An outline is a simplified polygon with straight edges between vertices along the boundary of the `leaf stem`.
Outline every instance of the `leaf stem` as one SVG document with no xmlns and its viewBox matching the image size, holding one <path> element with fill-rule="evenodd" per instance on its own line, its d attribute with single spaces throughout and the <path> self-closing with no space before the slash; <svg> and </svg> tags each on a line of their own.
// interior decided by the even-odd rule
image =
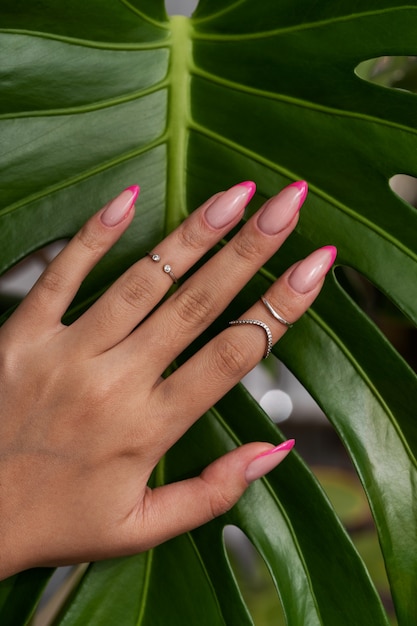
<svg viewBox="0 0 417 626">
<path fill-rule="evenodd" d="M 188 140 L 190 113 L 190 62 L 191 54 L 190 19 L 184 16 L 173 16 L 171 20 L 172 34 L 172 51 L 169 72 L 169 101 L 167 127 L 168 131 L 167 166 L 167 192 L 165 232 L 169 234 L 186 216 L 186 199 L 185 195 L 186 183 L 186 156 Z"/>
</svg>

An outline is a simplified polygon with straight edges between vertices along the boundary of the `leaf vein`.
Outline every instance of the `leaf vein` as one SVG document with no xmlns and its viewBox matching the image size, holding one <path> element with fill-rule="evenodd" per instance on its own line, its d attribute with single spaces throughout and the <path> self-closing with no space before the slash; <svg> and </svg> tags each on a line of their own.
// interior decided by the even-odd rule
<svg viewBox="0 0 417 626">
<path fill-rule="evenodd" d="M 315 110 L 319 112 L 332 115 L 336 117 L 345 117 L 355 119 L 393 128 L 417 135 L 417 128 L 415 128 L 384 119 L 371 116 L 371 115 L 353 111 L 344 110 L 316 103 L 280 93 L 275 93 L 228 80 L 200 69 L 194 66 L 192 72 L 194 75 L 213 83 L 233 90 L 241 93 L 245 93 L 256 97 L 283 102 L 301 108 Z"/>
<path fill-rule="evenodd" d="M 333 197 L 325 193 L 317 187 L 310 185 L 310 191 L 325 199 L 337 209 L 349 216 L 358 223 L 360 223 L 390 243 L 413 260 L 417 262 L 417 254 L 388 232 L 369 220 L 364 216 L 351 209 L 346 205 L 338 201 Z M 246 156 L 256 162 L 265 166 L 272 171 L 278 172 L 290 179 L 294 180 L 298 180 L 300 176 L 270 160 L 251 150 L 235 143 L 201 125 L 194 122 L 191 127 L 194 131 L 206 136 L 218 143 L 226 146 L 232 150 Z"/>
<path fill-rule="evenodd" d="M 56 41 L 63 43 L 89 48 L 119 51 L 129 51 L 152 50 L 160 49 L 169 46 L 170 42 L 170 37 L 150 43 L 120 44 L 112 42 L 102 42 L 55 34 L 38 31 L 33 31 L 26 29 L 0 28 L 0 34 L 12 34 L 21 35 Z"/>
<path fill-rule="evenodd" d="M 193 37 L 197 40 L 220 41 L 243 41 L 265 39 L 289 33 L 293 33 L 320 28 L 324 26 L 333 26 L 338 23 L 348 22 L 358 19 L 370 17 L 407 10 L 417 10 L 416 6 L 405 5 L 401 7 L 395 7 L 384 9 L 379 9 L 370 11 L 358 12 L 346 15 L 305 23 L 253 33 L 230 34 L 224 34 L 202 33 L 198 31 L 194 31 Z"/>
</svg>

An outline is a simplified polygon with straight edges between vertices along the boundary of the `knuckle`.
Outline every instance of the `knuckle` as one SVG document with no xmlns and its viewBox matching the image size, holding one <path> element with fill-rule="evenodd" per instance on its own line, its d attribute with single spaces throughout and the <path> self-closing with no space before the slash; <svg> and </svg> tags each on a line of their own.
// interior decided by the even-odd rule
<svg viewBox="0 0 417 626">
<path fill-rule="evenodd" d="M 178 231 L 178 236 L 180 245 L 193 250 L 199 250 L 204 247 L 206 241 L 206 237 L 199 225 L 193 224 L 194 220 L 186 220 Z"/>
<path fill-rule="evenodd" d="M 295 302 L 293 297 L 291 300 L 286 300 L 278 295 L 273 296 L 269 295 L 267 297 L 268 301 L 276 312 L 282 317 L 290 323 L 292 323 L 296 320 L 297 316 L 293 309 L 298 308 L 298 302 Z"/>
<path fill-rule="evenodd" d="M 39 293 L 39 290 L 43 291 L 47 293 L 60 293 L 64 291 L 68 288 L 68 279 L 60 273 L 56 271 L 52 268 L 48 268 L 42 275 L 38 281 L 37 290 Z"/>
<path fill-rule="evenodd" d="M 91 224 L 87 223 L 75 236 L 77 242 L 89 253 L 96 253 L 102 250 L 102 243 L 97 236 L 97 233 L 91 228 Z"/>
<path fill-rule="evenodd" d="M 209 504 L 212 516 L 216 518 L 225 513 L 229 511 L 235 503 L 235 498 L 229 493 L 217 489 L 210 492 L 209 499 Z"/>
<path fill-rule="evenodd" d="M 259 257 L 262 251 L 261 243 L 247 233 L 243 231 L 238 234 L 238 235 L 233 241 L 233 245 L 235 251 L 239 257 L 249 261 L 252 261 Z"/>
<path fill-rule="evenodd" d="M 124 302 L 131 306 L 137 307 L 145 302 L 151 302 L 153 297 L 154 289 L 154 285 L 150 277 L 143 274 L 139 274 L 131 273 L 126 276 L 120 290 L 120 296 Z"/>
<path fill-rule="evenodd" d="M 207 321 L 210 317 L 213 305 L 212 298 L 207 292 L 193 287 L 189 287 L 183 291 L 178 292 L 175 298 L 177 313 L 181 321 L 184 321 L 188 323 L 200 324 Z"/>
<path fill-rule="evenodd" d="M 251 368 L 250 356 L 242 349 L 242 342 L 238 342 L 227 337 L 223 337 L 218 340 L 215 353 L 216 364 L 216 370 L 222 377 L 231 378 L 233 379 L 240 376 Z"/>
</svg>

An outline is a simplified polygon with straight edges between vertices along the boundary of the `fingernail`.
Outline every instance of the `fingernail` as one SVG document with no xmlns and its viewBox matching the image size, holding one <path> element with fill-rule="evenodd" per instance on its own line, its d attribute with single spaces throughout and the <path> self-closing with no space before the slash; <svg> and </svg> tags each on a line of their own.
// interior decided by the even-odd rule
<svg viewBox="0 0 417 626">
<path fill-rule="evenodd" d="M 297 265 L 290 275 L 288 279 L 290 286 L 296 291 L 300 293 L 307 293 L 317 286 L 331 268 L 336 257 L 337 253 L 337 249 L 333 246 L 326 246 L 315 251 Z"/>
<path fill-rule="evenodd" d="M 250 181 L 246 181 L 234 186 L 221 195 L 221 197 L 211 204 L 207 209 L 205 213 L 205 218 L 207 222 L 212 228 L 219 229 L 225 227 L 230 223 L 238 216 L 242 214 L 247 204 L 253 196 L 256 190 L 256 186 L 254 182 Z"/>
<path fill-rule="evenodd" d="M 275 447 L 257 456 L 248 466 L 245 473 L 245 477 L 248 483 L 252 482 L 263 476 L 276 467 L 288 454 L 295 445 L 295 439 L 290 439 Z"/>
<path fill-rule="evenodd" d="M 138 185 L 134 185 L 127 188 L 118 196 L 110 202 L 101 215 L 101 220 L 104 225 L 110 227 L 114 226 L 122 222 L 126 218 L 139 194 L 140 188 Z"/>
<path fill-rule="evenodd" d="M 257 224 L 260 230 L 267 235 L 275 235 L 289 225 L 300 209 L 307 195 L 308 189 L 308 184 L 304 181 L 298 181 L 286 187 L 276 196 L 267 202 L 267 203 L 261 211 L 257 220 Z"/>
</svg>

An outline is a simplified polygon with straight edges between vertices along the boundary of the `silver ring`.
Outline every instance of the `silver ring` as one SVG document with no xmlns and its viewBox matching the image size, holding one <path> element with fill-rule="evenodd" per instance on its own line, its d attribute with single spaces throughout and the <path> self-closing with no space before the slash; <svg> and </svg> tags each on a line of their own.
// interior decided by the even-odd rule
<svg viewBox="0 0 417 626">
<path fill-rule="evenodd" d="M 178 280 L 174 273 L 170 264 L 165 264 L 162 269 L 165 273 L 169 275 L 173 282 L 177 284 Z M 155 263 L 159 263 L 161 260 L 161 258 L 159 254 L 151 252 L 147 252 L 147 254 Z"/>
<path fill-rule="evenodd" d="M 263 295 L 261 298 L 262 302 L 275 319 L 279 321 L 282 324 L 290 328 L 294 325 L 285 319 L 278 313 L 275 310 L 269 302 Z"/>
<path fill-rule="evenodd" d="M 229 321 L 229 325 L 241 325 L 246 324 L 259 326 L 265 331 L 266 335 L 267 343 L 265 351 L 263 357 L 265 359 L 270 355 L 272 348 L 273 344 L 273 340 L 272 333 L 268 325 L 263 322 L 259 320 L 249 319 L 242 319 L 238 320 Z"/>
</svg>

